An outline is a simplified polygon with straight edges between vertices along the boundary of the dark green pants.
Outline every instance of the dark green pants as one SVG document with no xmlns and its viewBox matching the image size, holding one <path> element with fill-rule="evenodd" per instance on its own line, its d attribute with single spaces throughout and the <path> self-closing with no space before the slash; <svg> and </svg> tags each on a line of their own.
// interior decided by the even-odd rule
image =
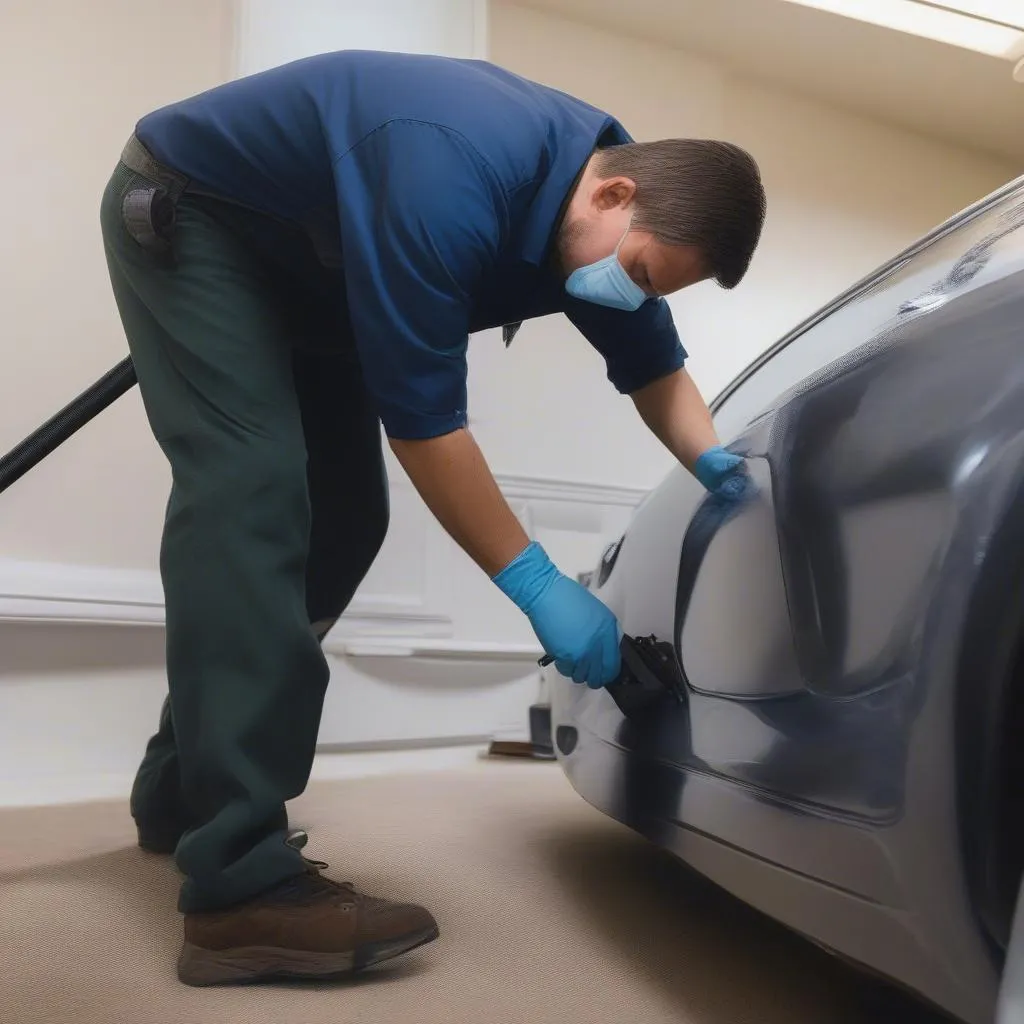
<svg viewBox="0 0 1024 1024">
<path fill-rule="evenodd" d="M 300 854 L 284 843 L 287 826 L 285 802 L 304 791 L 311 768 L 329 672 L 319 641 L 344 609 L 374 559 L 387 530 L 388 502 L 378 420 L 364 389 L 355 355 L 341 347 L 339 278 L 319 264 L 306 237 L 235 206 L 187 193 L 178 200 L 172 264 L 149 253 L 127 232 L 122 217 L 122 196 L 145 180 L 119 164 L 102 198 L 101 224 L 110 275 L 150 426 L 173 471 L 159 561 L 166 603 L 168 700 L 137 775 L 130 807 L 140 825 L 161 828 L 176 821 L 186 828 L 175 855 L 184 879 L 178 907 L 186 911 L 230 906 L 304 869 Z"/>
</svg>

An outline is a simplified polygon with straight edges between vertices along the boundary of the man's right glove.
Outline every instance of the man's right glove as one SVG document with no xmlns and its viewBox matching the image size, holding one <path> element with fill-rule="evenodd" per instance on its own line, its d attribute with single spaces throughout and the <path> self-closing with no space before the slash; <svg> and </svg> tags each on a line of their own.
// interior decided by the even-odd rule
<svg viewBox="0 0 1024 1024">
<path fill-rule="evenodd" d="M 711 493 L 726 500 L 736 500 L 746 496 L 753 490 L 754 486 L 747 470 L 744 458 L 728 451 L 721 446 L 713 446 L 702 453 L 696 461 L 694 472 L 695 478 Z"/>
<path fill-rule="evenodd" d="M 520 554 L 494 577 L 493 581 L 527 616 L 545 651 L 553 657 L 557 670 L 577 683 L 585 683 L 592 688 L 601 688 L 614 680 L 620 672 L 621 660 L 619 646 L 621 635 L 616 618 L 606 605 L 581 585 L 560 572 L 537 542 L 531 542 Z"/>
</svg>

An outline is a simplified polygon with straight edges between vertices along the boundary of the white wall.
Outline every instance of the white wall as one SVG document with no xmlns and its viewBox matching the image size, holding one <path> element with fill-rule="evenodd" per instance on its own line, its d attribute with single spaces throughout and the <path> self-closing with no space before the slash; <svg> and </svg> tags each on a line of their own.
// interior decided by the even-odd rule
<svg viewBox="0 0 1024 1024">
<path fill-rule="evenodd" d="M 98 221 L 101 194 L 136 120 L 148 110 L 225 80 L 230 71 L 232 4 L 226 0 L 180 0 L 172 8 L 147 0 L 33 0 L 0 4 L 0 309 L 0 452 L 9 448 L 128 353 L 107 276 Z M 169 478 L 148 430 L 136 389 L 0 497 L 0 556 L 117 566 L 151 566 Z"/>
<path fill-rule="evenodd" d="M 36 0 L 0 4 L 0 335 L 0 452 L 6 450 L 127 354 L 110 289 L 97 222 L 101 193 L 137 118 L 150 109 L 221 82 L 229 75 L 234 16 L 230 0 L 181 0 L 173 6 L 129 0 Z M 80 796 L 102 791 L 101 776 L 123 774 L 138 759 L 164 693 L 162 631 L 111 627 L 26 627 L 0 610 L 0 804 L 28 799 L 50 780 L 59 794 L 83 779 Z M 48 603 L 68 585 L 65 571 L 48 580 L 38 562 L 87 564 L 101 567 L 152 566 L 169 477 L 149 430 L 135 389 L 0 497 L 0 601 L 28 608 L 25 575 L 10 573 L 8 559 L 23 559 Z"/>
<path fill-rule="evenodd" d="M 287 0 L 241 0 L 237 22 L 235 74 L 243 76 L 315 53 L 347 48 L 427 53 L 459 57 L 482 56 L 486 50 L 487 0 L 388 0 L 373 4 L 359 0 L 304 0 L 298 3 Z"/>
<path fill-rule="evenodd" d="M 657 46 L 497 1 L 490 12 L 491 60 L 519 73 L 570 92 L 616 115 L 638 140 L 677 136 L 721 137 L 749 148 L 760 163 L 770 202 L 764 237 L 747 280 L 731 293 L 707 282 L 670 300 L 690 356 L 690 370 L 709 399 L 761 350 L 809 313 L 949 215 L 1016 175 L 1016 169 L 993 159 L 922 138 L 742 78 L 726 67 L 676 49 Z M 585 478 L 649 488 L 672 463 L 639 422 L 628 399 L 619 398 L 605 381 L 602 363 L 562 316 L 526 324 L 507 353 L 489 336 L 473 349 L 471 411 L 478 421 L 476 432 L 492 463 L 503 470 Z M 536 398 L 540 413 L 526 412 L 526 398 Z"/>
</svg>

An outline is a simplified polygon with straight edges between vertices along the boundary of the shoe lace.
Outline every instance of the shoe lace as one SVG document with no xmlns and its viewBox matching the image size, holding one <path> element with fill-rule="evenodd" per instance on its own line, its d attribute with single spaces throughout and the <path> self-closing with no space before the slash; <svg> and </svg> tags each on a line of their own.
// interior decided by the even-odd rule
<svg viewBox="0 0 1024 1024">
<path fill-rule="evenodd" d="M 325 876 L 320 872 L 329 867 L 327 862 L 312 859 L 302 856 L 306 869 L 304 873 L 288 878 L 274 889 L 275 898 L 282 898 L 296 902 L 311 902 L 326 896 L 336 901 L 347 903 L 359 903 L 362 899 L 352 883 L 347 881 L 336 881 Z M 285 843 L 300 852 L 308 841 L 308 835 L 302 830 L 291 830 Z"/>
</svg>

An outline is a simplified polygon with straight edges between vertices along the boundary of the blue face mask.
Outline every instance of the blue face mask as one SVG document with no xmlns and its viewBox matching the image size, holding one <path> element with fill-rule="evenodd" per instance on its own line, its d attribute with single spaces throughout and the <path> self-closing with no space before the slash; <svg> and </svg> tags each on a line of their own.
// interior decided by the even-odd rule
<svg viewBox="0 0 1024 1024">
<path fill-rule="evenodd" d="M 649 296 L 629 277 L 618 258 L 618 251 L 630 229 L 628 225 L 613 253 L 602 259 L 579 268 L 570 274 L 565 285 L 567 293 L 578 299 L 625 311 L 635 311 Z"/>
</svg>

